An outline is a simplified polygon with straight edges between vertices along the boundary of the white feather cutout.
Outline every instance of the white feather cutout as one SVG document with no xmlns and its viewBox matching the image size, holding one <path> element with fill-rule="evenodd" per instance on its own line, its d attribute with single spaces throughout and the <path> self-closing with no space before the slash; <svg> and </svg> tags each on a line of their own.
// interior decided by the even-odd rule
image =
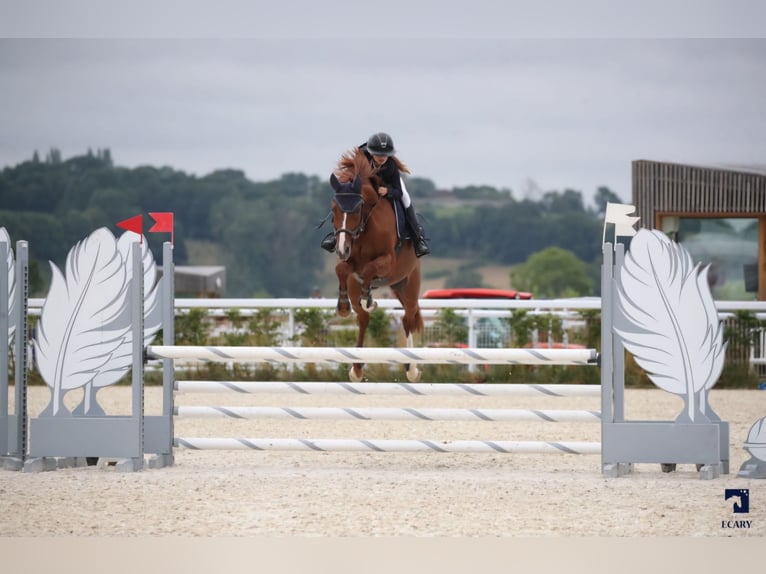
<svg viewBox="0 0 766 574">
<path fill-rule="evenodd" d="M 16 311 L 16 303 L 15 288 L 16 290 L 14 255 L 11 243 L 10 237 L 4 227 L 0 229 L 0 241 L 4 242 L 8 245 L 7 266 L 8 286 L 9 306 L 8 310 L 9 316 L 9 322 L 8 341 L 10 346 L 16 327 L 17 322 Z"/>
<path fill-rule="evenodd" d="M 159 295 L 161 281 L 157 281 L 157 268 L 152 254 L 145 239 L 141 242 L 144 289 L 144 325 L 143 346 L 149 345 L 161 327 L 160 299 Z M 133 354 L 133 342 L 132 330 L 129 326 L 132 320 L 132 316 L 129 301 L 126 301 L 126 305 L 121 316 L 115 320 L 115 330 L 121 330 L 126 323 L 128 328 L 118 347 L 114 350 L 110 363 L 101 368 L 92 380 L 93 388 L 99 388 L 114 384 L 127 373 L 132 366 Z M 126 268 L 126 282 L 130 281 L 132 277 L 132 266 L 129 261 L 130 255 L 130 247 L 136 240 L 136 235 L 132 232 L 125 232 L 118 241 L 117 247 Z"/>
<path fill-rule="evenodd" d="M 694 265 L 688 252 L 659 231 L 640 230 L 632 241 L 620 273 L 615 318 L 615 332 L 621 337 L 626 348 L 657 386 L 669 392 L 687 397 L 690 418 L 694 420 L 693 395 L 714 385 L 722 371 L 726 346 L 722 341 L 722 329 L 707 281 L 708 268 Z"/>
<path fill-rule="evenodd" d="M 52 390 L 52 414 L 56 415 L 63 404 L 61 400 L 65 391 L 80 387 L 91 381 L 100 370 L 109 365 L 130 327 L 130 320 L 121 324 L 117 320 L 128 304 L 127 295 L 126 269 L 113 234 L 106 228 L 100 228 L 70 250 L 66 263 L 66 276 L 51 262 L 52 282 L 43 307 L 34 344 L 38 371 Z"/>
</svg>

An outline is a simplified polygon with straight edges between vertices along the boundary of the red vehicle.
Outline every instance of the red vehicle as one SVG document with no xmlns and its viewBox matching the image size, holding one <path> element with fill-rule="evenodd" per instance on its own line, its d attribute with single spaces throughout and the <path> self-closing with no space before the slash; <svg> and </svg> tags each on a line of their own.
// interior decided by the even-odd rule
<svg viewBox="0 0 766 574">
<path fill-rule="evenodd" d="M 425 292 L 422 297 L 426 299 L 450 299 L 454 298 L 477 299 L 532 299 L 533 295 L 530 293 L 511 290 L 505 290 L 485 288 L 456 288 L 452 289 L 432 289 Z"/>
</svg>

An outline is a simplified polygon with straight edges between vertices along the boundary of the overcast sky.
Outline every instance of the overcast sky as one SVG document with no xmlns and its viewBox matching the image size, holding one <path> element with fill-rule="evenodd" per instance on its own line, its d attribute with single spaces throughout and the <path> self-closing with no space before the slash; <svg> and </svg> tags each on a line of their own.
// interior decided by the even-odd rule
<svg viewBox="0 0 766 574">
<path fill-rule="evenodd" d="M 386 33 L 369 39 L 363 33 L 344 38 L 299 36 L 148 39 L 110 32 L 113 38 L 71 39 L 7 38 L 0 41 L 0 167 L 13 165 L 56 146 L 65 158 L 108 147 L 117 166 L 165 165 L 201 176 L 220 168 L 242 169 L 252 181 L 266 181 L 294 171 L 327 178 L 340 154 L 377 131 L 388 131 L 415 176 L 429 178 L 442 188 L 483 184 L 512 189 L 517 199 L 536 186 L 543 190 L 577 189 L 589 201 L 598 186 L 606 185 L 629 202 L 632 159 L 651 159 L 715 165 L 766 165 L 766 39 L 566 38 L 398 37 Z"/>
</svg>

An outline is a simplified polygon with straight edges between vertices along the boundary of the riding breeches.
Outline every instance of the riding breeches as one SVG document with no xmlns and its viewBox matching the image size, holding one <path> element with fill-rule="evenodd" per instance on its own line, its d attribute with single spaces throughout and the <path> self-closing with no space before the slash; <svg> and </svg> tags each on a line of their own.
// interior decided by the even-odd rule
<svg viewBox="0 0 766 574">
<path fill-rule="evenodd" d="M 406 188 L 404 180 L 400 177 L 400 183 L 402 192 L 402 196 L 401 201 L 405 209 L 409 208 L 411 204 L 411 199 L 409 194 Z"/>
</svg>

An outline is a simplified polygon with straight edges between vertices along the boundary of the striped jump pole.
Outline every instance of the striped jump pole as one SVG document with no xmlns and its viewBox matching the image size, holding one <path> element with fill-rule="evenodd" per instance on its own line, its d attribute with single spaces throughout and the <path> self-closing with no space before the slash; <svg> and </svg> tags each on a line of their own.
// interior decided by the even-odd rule
<svg viewBox="0 0 766 574">
<path fill-rule="evenodd" d="M 566 365 L 599 366 L 599 357 L 596 349 L 359 348 L 299 347 L 165 346 L 148 346 L 145 353 L 151 358 L 199 360 L 221 362 L 230 361 L 288 363 L 298 362 L 337 363 L 439 364 Z M 174 437 L 173 443 L 176 448 L 198 450 L 312 451 L 367 452 L 516 453 L 600 454 L 600 443 L 569 441 L 435 440 L 263 438 L 200 438 Z M 323 407 L 236 407 L 180 406 L 173 409 L 174 416 L 249 419 L 294 419 L 441 421 L 489 421 L 600 422 L 600 413 L 593 411 L 510 409 L 371 408 Z M 507 395 L 565 396 L 599 396 L 601 391 L 597 385 L 493 385 L 405 383 L 334 383 L 179 381 L 173 387 L 176 392 L 205 392 L 330 394 L 363 395 L 367 394 L 492 396 Z"/>
<path fill-rule="evenodd" d="M 291 382 L 269 381 L 201 381 L 181 380 L 174 383 L 174 390 L 179 393 L 295 394 L 304 395 L 348 395 L 451 396 L 473 396 L 482 397 L 507 396 L 591 397 L 601 397 L 601 385 L 553 384 L 510 384 L 504 383 L 492 384 L 433 383 L 379 382 Z"/>
<path fill-rule="evenodd" d="M 435 440 L 357 439 L 321 439 L 245 438 L 175 438 L 174 445 L 178 448 L 197 450 L 235 450 L 280 451 L 347 452 L 420 452 L 445 453 L 557 454 L 601 454 L 601 443 L 576 441 L 497 441 L 463 440 L 445 441 Z"/>
<path fill-rule="evenodd" d="M 598 352 L 594 349 L 495 349 L 473 348 L 402 348 L 312 347 L 250 347 L 228 346 L 147 346 L 148 358 L 191 359 L 219 362 L 249 362 L 260 361 L 280 363 L 308 362 L 406 364 L 501 364 L 524 365 L 598 365 Z"/>
<path fill-rule="evenodd" d="M 175 415 L 181 418 L 223 418 L 246 419 L 347 420 L 361 420 L 365 421 L 382 420 L 413 421 L 478 421 L 487 422 L 528 421 L 561 422 L 600 422 L 601 418 L 598 411 L 580 410 L 508 409 L 459 409 L 437 408 L 382 408 L 312 407 L 270 407 L 183 406 L 175 408 Z"/>
</svg>

